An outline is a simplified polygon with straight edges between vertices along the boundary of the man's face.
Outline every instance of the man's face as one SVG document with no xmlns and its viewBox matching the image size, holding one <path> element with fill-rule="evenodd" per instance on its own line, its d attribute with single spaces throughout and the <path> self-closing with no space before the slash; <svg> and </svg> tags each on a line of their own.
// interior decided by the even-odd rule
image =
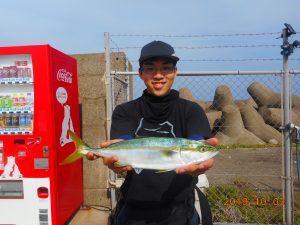
<svg viewBox="0 0 300 225">
<path fill-rule="evenodd" d="M 144 82 L 147 88 L 148 93 L 152 94 L 152 95 L 161 97 L 166 95 L 169 93 L 177 74 L 177 70 L 173 63 L 171 62 L 167 59 L 160 58 L 160 59 L 151 60 L 145 62 L 142 66 L 139 71 L 139 75 L 140 77 Z"/>
</svg>

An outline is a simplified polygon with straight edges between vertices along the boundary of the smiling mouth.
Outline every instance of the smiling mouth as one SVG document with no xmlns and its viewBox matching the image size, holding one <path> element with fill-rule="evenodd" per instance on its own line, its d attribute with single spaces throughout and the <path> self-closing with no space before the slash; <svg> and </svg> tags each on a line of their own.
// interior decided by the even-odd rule
<svg viewBox="0 0 300 225">
<path fill-rule="evenodd" d="M 153 83 L 153 87 L 156 89 L 161 89 L 164 85 L 166 83 L 160 82 L 156 82 L 158 83 Z"/>
</svg>

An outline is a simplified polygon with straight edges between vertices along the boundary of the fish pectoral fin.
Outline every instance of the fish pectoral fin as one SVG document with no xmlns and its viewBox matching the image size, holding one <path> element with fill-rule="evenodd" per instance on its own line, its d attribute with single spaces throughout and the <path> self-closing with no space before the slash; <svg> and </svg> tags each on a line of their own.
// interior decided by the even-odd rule
<svg viewBox="0 0 300 225">
<path fill-rule="evenodd" d="M 114 166 L 117 167 L 122 167 L 127 165 L 121 163 L 121 162 L 118 161 L 114 163 Z"/>
<path fill-rule="evenodd" d="M 170 157 L 174 155 L 175 154 L 177 153 L 174 151 L 173 150 L 175 149 L 171 148 L 170 149 L 166 149 L 160 150 L 160 153 L 165 156 L 168 157 Z"/>
<path fill-rule="evenodd" d="M 134 168 L 134 172 L 135 170 L 136 174 L 140 174 L 141 173 L 143 169 L 141 168 Z"/>
</svg>

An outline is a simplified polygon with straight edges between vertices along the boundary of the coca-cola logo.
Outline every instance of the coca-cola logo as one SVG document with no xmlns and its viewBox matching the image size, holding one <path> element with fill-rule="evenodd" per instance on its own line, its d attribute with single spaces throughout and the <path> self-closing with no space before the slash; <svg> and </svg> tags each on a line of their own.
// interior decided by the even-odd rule
<svg viewBox="0 0 300 225">
<path fill-rule="evenodd" d="M 71 85 L 72 81 L 72 73 L 67 71 L 66 69 L 59 69 L 57 73 L 57 77 L 58 81 L 63 81 L 61 82 L 70 83 Z"/>
</svg>

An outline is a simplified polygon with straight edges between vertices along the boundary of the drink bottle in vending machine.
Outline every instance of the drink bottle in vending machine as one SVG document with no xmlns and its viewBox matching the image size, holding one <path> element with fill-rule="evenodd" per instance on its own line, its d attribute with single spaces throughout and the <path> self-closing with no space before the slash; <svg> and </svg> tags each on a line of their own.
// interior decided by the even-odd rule
<svg viewBox="0 0 300 225">
<path fill-rule="evenodd" d="M 78 85 L 76 60 L 48 45 L 0 47 L 0 210 L 0 224 L 29 225 L 64 225 L 79 208 L 83 200 L 82 160 L 80 160 L 68 165 L 60 165 L 61 161 L 74 150 L 74 144 L 68 135 L 68 129 L 80 135 L 80 128 L 78 100 Z"/>
</svg>

